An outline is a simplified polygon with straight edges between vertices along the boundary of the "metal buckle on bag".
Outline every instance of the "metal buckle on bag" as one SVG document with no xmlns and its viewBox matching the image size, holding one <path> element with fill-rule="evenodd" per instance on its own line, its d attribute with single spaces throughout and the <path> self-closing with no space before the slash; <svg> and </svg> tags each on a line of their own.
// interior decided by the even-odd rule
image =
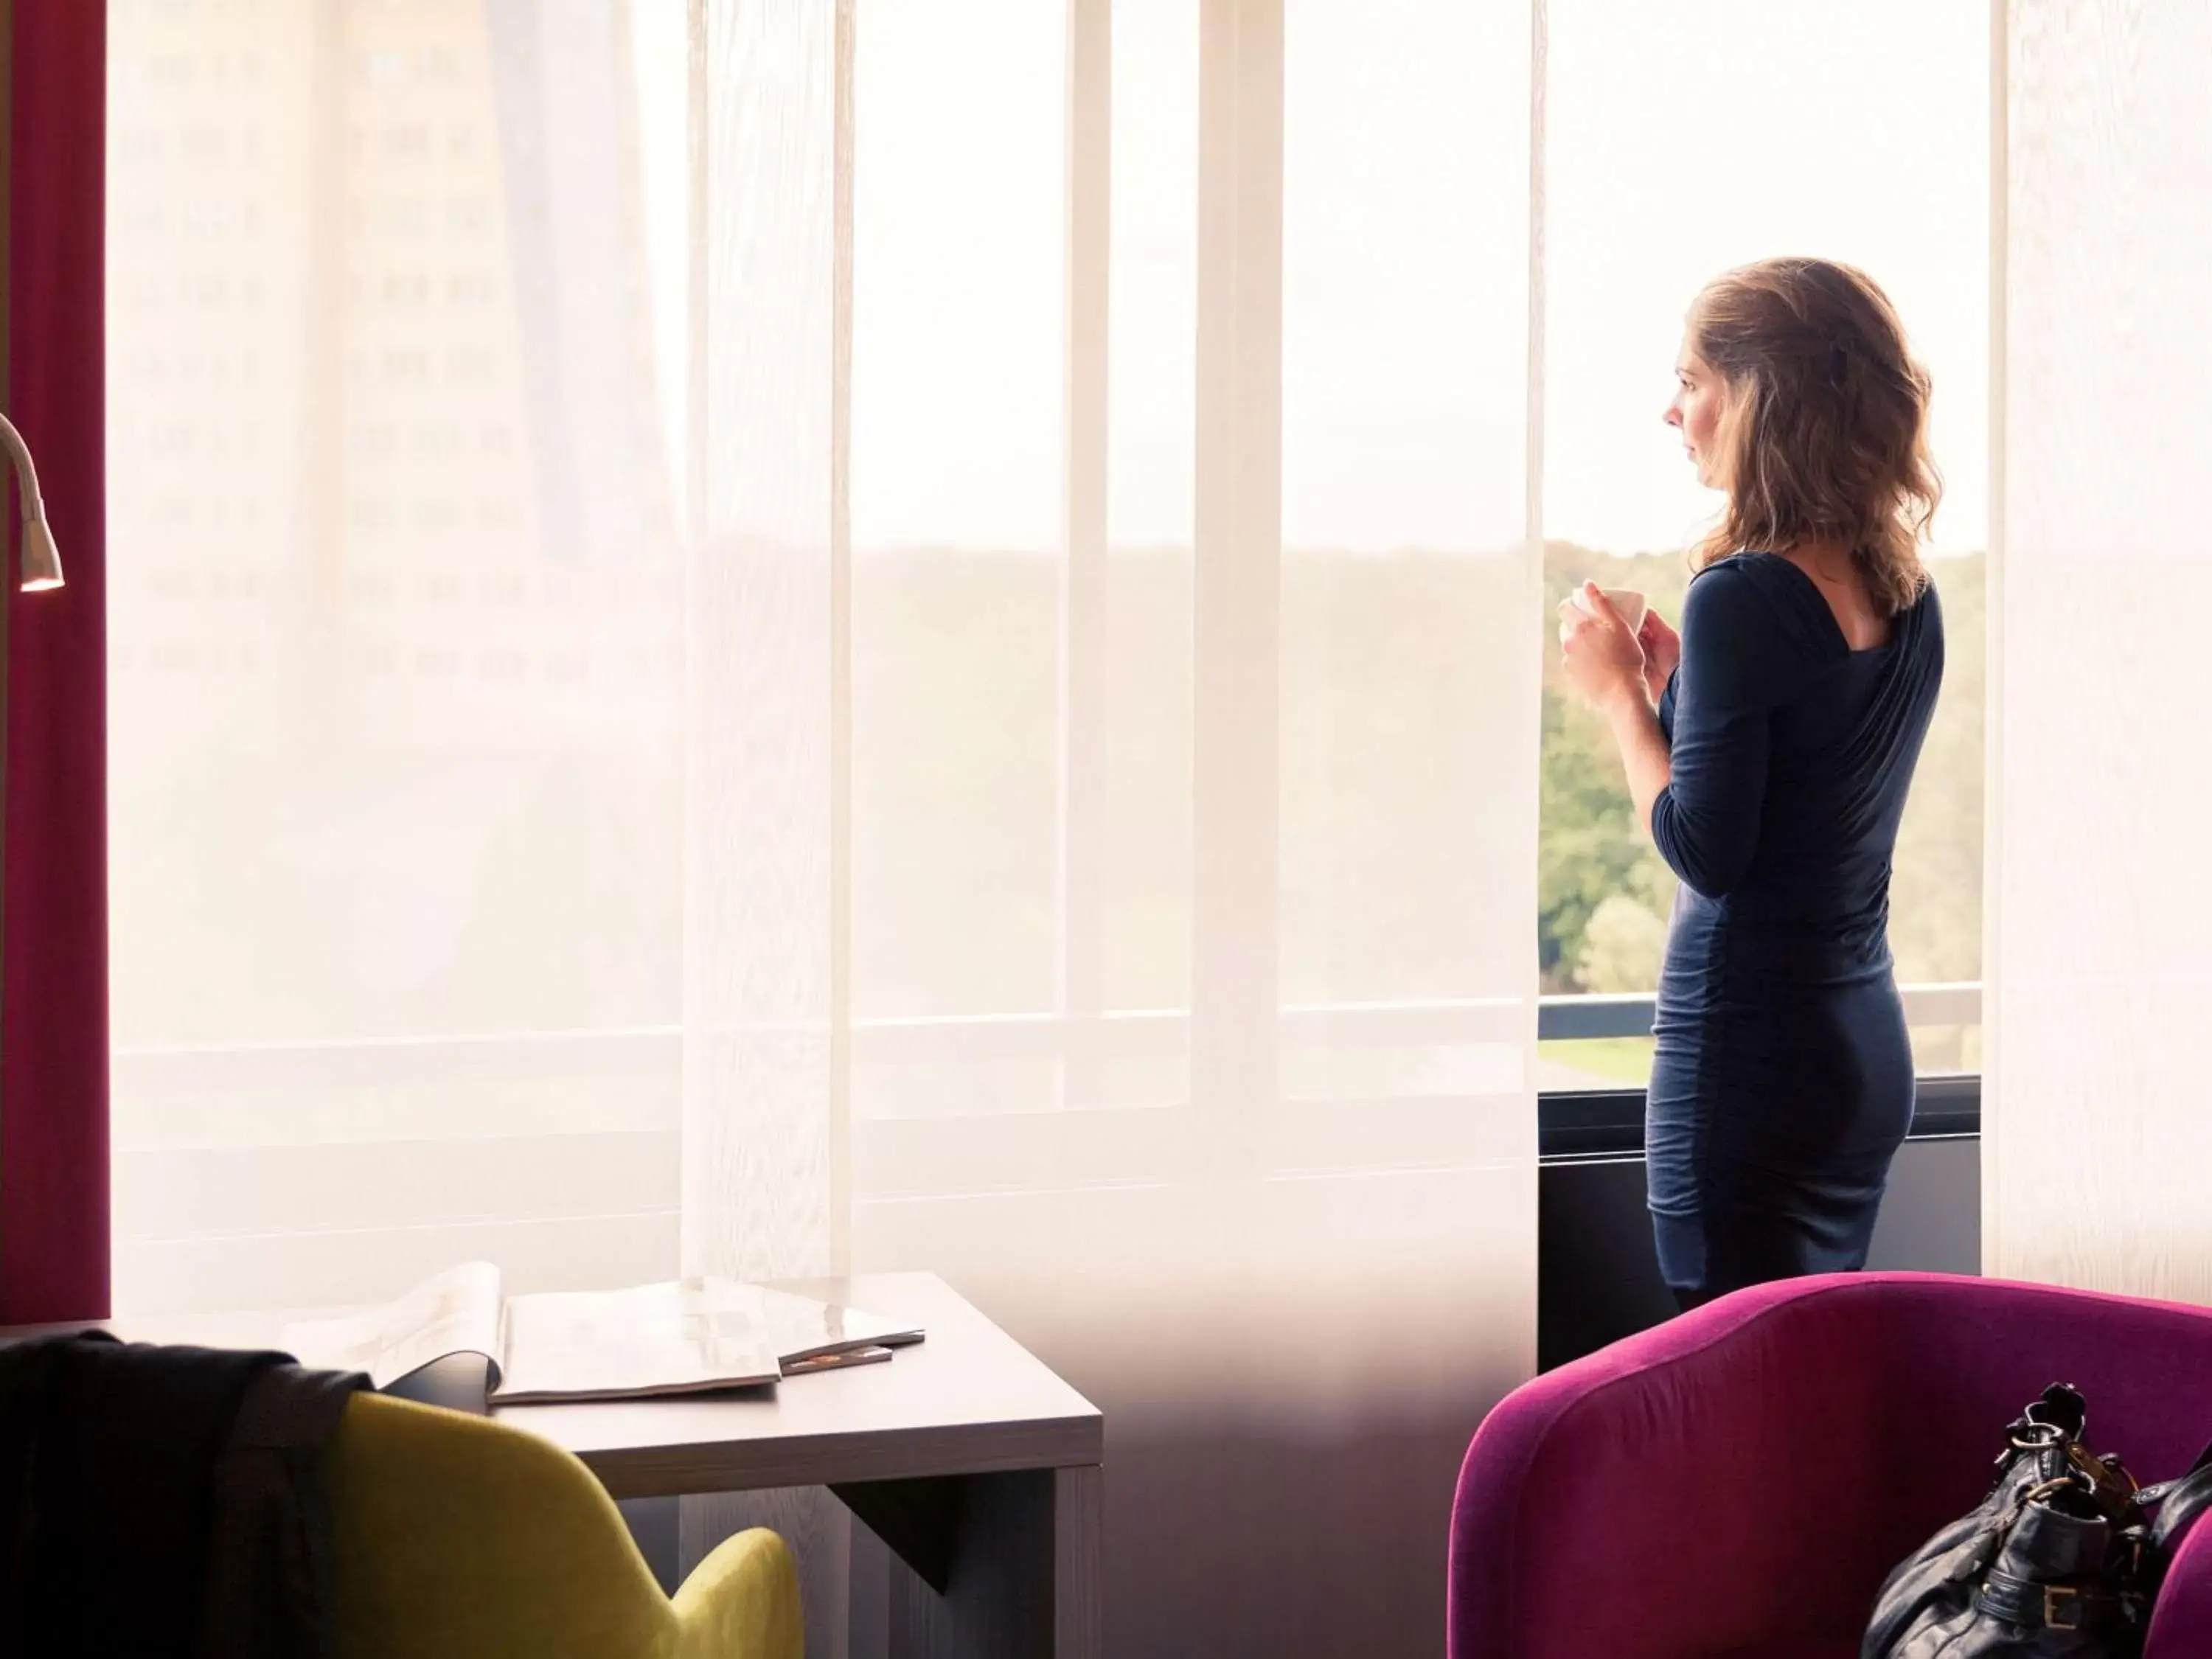
<svg viewBox="0 0 2212 1659">
<path fill-rule="evenodd" d="M 2080 1630 L 2084 1623 L 2081 1605 L 2081 1593 L 2070 1585 L 2050 1584 L 2044 1587 L 2044 1622 L 2046 1628 L 2057 1630 Z M 2060 1608 L 2071 1607 L 2071 1613 L 2062 1618 Z"/>
</svg>

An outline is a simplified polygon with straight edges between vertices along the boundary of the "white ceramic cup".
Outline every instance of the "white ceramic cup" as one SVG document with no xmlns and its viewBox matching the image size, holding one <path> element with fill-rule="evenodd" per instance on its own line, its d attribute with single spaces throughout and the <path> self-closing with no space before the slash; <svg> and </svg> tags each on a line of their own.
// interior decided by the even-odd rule
<svg viewBox="0 0 2212 1659">
<path fill-rule="evenodd" d="M 1605 589 L 1601 590 L 1632 633 L 1640 627 L 1649 605 L 1647 596 L 1638 591 L 1625 589 Z M 1571 594 L 1572 604 L 1587 613 L 1590 611 L 1583 588 L 1578 585 Z"/>
</svg>

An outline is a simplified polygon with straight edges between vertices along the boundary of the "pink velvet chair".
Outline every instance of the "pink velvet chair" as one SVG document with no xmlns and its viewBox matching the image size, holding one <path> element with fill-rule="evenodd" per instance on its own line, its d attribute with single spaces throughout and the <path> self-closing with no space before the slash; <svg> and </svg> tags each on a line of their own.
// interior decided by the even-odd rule
<svg viewBox="0 0 2212 1659">
<path fill-rule="evenodd" d="M 1898 1273 L 1832 1276 L 1778 1283 L 1742 1291 L 1536 1379 L 1502 1401 L 1476 1433 L 1461 1474 L 1449 1543 L 1449 1659 L 1854 1659 L 1875 1589 L 1894 1563 L 1985 1494 L 2008 1423 L 2051 1381 L 2066 1381 L 2087 1395 L 2092 1448 L 2120 1455 L 2145 1482 L 2180 1474 L 2212 1436 L 2212 1310 L 1976 1279 Z M 2212 1523 L 2185 1540 L 2157 1606 L 2145 1659 L 2212 1657 Z"/>
</svg>

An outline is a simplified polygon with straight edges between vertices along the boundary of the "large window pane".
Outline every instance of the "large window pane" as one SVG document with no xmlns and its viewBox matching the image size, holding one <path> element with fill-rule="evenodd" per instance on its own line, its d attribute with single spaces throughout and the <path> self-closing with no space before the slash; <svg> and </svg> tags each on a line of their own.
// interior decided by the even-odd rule
<svg viewBox="0 0 2212 1659">
<path fill-rule="evenodd" d="M 1199 0 L 1155 0 L 1112 9 L 1108 467 L 1104 827 L 1108 1006 L 1127 1010 L 1188 1007 L 1191 909 L 1192 612 L 1198 264 Z"/>
<path fill-rule="evenodd" d="M 1462 1000 L 1512 978 L 1528 948 L 1522 884 L 1506 875 L 1528 853 L 1521 824 L 1492 807 L 1494 772 L 1527 752 L 1492 696 L 1503 666 L 1522 657 L 1520 550 L 1525 537 L 1529 39 L 1526 13 L 1511 6 L 1437 7 L 1403 1 L 1379 7 L 1291 7 L 1285 31 L 1280 994 L 1288 1006 Z M 1283 1089 L 1291 1097 L 1378 1098 L 1411 1094 L 1486 1094 L 1518 1085 L 1516 1048 L 1482 1030 L 1408 1036 L 1337 1024 L 1285 1050 Z"/>
<path fill-rule="evenodd" d="M 859 21 L 854 70 L 853 437 L 854 1011 L 860 1021 L 1049 1013 L 1056 1004 L 1065 256 L 1066 8 L 1015 0 L 946 0 L 945 3 L 869 7 Z M 864 1042 L 854 1084 L 855 1109 L 863 1117 L 1048 1107 L 1057 1097 L 1059 1067 L 1051 1057 L 877 1062 Z"/>
<path fill-rule="evenodd" d="M 1684 311 L 1703 283 L 1729 266 L 1784 252 L 1838 258 L 1867 269 L 1894 299 L 1936 384 L 1933 440 L 1948 486 L 1934 547 L 1947 619 L 1948 679 L 1899 846 L 1891 931 L 1902 983 L 1971 981 L 1979 976 L 1983 564 L 1987 517 L 1988 26 L 1982 10 L 1887 0 L 1853 8 L 1726 0 L 1652 9 L 1621 0 L 1569 0 L 1550 10 L 1545 492 L 1547 598 L 1555 602 L 1585 576 L 1647 591 L 1674 618 L 1686 575 L 1680 555 L 1715 511 L 1661 424 Z M 1655 985 L 1674 882 L 1632 822 L 1618 761 L 1602 726 L 1565 696 L 1547 653 L 1540 948 L 1551 993 L 1649 992 Z M 1640 1084 L 1649 1073 L 1648 1039 L 1546 1046 L 1545 1087 Z M 1972 1028 L 1932 1025 L 1914 1034 L 1923 1071 L 1975 1067 L 1979 1047 Z"/>
</svg>

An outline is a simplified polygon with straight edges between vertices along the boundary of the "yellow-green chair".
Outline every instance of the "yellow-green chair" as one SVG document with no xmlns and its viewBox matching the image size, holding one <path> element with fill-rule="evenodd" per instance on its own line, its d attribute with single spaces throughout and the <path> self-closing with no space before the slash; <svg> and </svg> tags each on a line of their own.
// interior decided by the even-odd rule
<svg viewBox="0 0 2212 1659">
<path fill-rule="evenodd" d="M 350 1402 L 325 1462 L 332 1530 L 334 1651 L 343 1659 L 804 1659 L 799 1583 L 787 1546 L 772 1532 L 757 1528 L 726 1540 L 696 1569 L 672 1601 L 659 1589 L 605 1491 L 578 1460 L 543 1439 L 492 1421 L 363 1393 Z"/>
</svg>

